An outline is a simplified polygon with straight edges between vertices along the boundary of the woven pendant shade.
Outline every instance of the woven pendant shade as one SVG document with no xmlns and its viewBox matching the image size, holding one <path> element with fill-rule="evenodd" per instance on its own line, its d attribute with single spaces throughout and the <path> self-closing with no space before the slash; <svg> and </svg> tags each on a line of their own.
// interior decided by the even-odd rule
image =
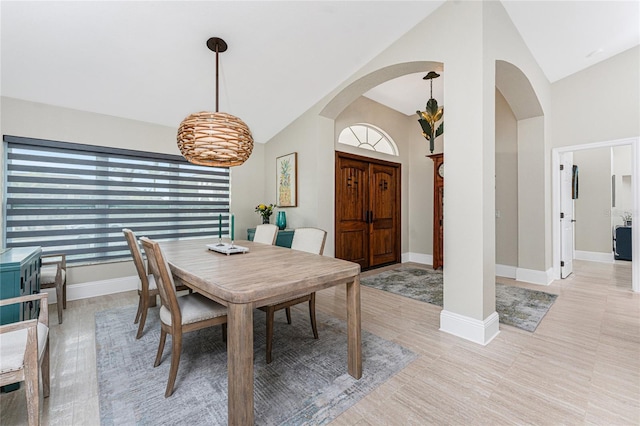
<svg viewBox="0 0 640 426">
<path fill-rule="evenodd" d="M 204 111 L 192 114 L 183 120 L 178 129 L 177 140 L 178 146 L 182 154 L 189 162 L 199 165 L 217 167 L 230 167 L 243 164 L 249 157 L 253 149 L 253 138 L 250 130 L 246 124 L 239 118 L 223 112 L 208 112 Z"/>
<path fill-rule="evenodd" d="M 250 130 L 246 124 L 239 118 L 227 113 L 218 112 L 219 101 L 218 96 L 219 92 L 218 71 L 218 54 L 227 50 L 227 43 L 219 37 L 212 37 L 207 42 L 207 47 L 216 54 L 216 112 L 208 112 L 204 111 L 192 114 L 185 118 L 180 124 L 177 135 L 177 144 L 183 156 L 191 163 L 198 165 L 214 167 L 229 167 L 241 165 L 247 160 L 252 152 L 254 141 Z"/>
</svg>

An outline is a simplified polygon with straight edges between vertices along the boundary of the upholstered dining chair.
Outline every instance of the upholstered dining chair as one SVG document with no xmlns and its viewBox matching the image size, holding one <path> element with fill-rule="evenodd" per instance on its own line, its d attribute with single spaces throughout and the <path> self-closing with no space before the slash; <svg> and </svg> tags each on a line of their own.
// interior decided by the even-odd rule
<svg viewBox="0 0 640 426">
<path fill-rule="evenodd" d="M 43 396 L 48 398 L 50 391 L 49 330 L 48 316 L 47 293 L 39 293 L 8 299 L 0 300 L 0 307 L 20 303 L 31 303 L 40 302 L 40 312 L 37 320 L 35 319 L 12 323 L 0 326 L 0 386 L 25 381 L 28 421 L 28 426 L 35 426 L 40 424 L 40 402 L 39 387 L 40 373 L 42 374 L 43 390 Z"/>
<path fill-rule="evenodd" d="M 159 294 L 154 276 L 150 273 L 148 273 L 145 264 L 135 233 L 131 230 L 126 228 L 122 230 L 126 240 L 133 259 L 140 282 L 138 292 L 139 300 L 138 307 L 135 319 L 133 324 L 139 324 L 136 339 L 140 339 L 142 337 L 148 310 L 151 306 L 156 306 L 156 296 Z M 177 290 L 190 290 L 187 286 L 177 286 Z"/>
<path fill-rule="evenodd" d="M 315 292 L 299 297 L 283 301 L 259 308 L 266 312 L 266 362 L 271 364 L 272 358 L 272 349 L 274 318 L 276 311 L 285 309 L 288 324 L 291 324 L 291 307 L 300 303 L 309 302 L 309 308 L 310 318 L 314 339 L 318 339 L 315 311 Z M 291 249 L 303 251 L 315 254 L 322 255 L 326 239 L 326 231 L 316 228 L 295 228 Z"/>
<path fill-rule="evenodd" d="M 159 345 L 154 367 L 160 366 L 167 334 L 172 336 L 171 366 L 165 396 L 168 397 L 172 395 L 180 360 L 182 347 L 182 334 L 188 332 L 218 325 L 222 325 L 223 340 L 226 340 L 227 308 L 197 293 L 191 293 L 177 298 L 175 283 L 167 261 L 158 243 L 143 236 L 140 240 L 146 253 L 149 269 L 155 278 L 160 296 L 162 305 L 160 309 L 161 333 Z"/>
<path fill-rule="evenodd" d="M 271 224 L 262 224 L 257 226 L 255 232 L 253 242 L 263 243 L 265 244 L 274 245 L 277 238 L 278 230 L 278 226 Z"/>
<path fill-rule="evenodd" d="M 63 324 L 63 309 L 66 309 L 67 300 L 66 291 L 66 280 L 67 276 L 66 269 L 66 254 L 46 254 L 41 256 L 40 289 L 55 288 L 58 319 L 59 324 Z"/>
</svg>

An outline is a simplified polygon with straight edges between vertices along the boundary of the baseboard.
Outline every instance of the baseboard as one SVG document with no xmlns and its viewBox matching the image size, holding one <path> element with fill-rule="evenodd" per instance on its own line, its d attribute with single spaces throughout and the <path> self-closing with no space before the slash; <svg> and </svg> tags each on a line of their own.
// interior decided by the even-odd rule
<svg viewBox="0 0 640 426">
<path fill-rule="evenodd" d="M 607 263 L 613 263 L 615 261 L 613 252 L 609 253 L 598 252 L 584 251 L 574 250 L 574 258 L 580 260 Z"/>
<path fill-rule="evenodd" d="M 77 284 L 71 285 L 67 285 L 67 301 L 77 300 L 117 293 L 129 291 L 138 289 L 140 279 L 136 276 L 129 276 L 120 278 L 91 282 Z M 43 292 L 48 292 L 48 300 L 49 304 L 56 303 L 56 293 L 54 288 L 50 289 L 43 289 Z"/>
<path fill-rule="evenodd" d="M 447 311 L 443 309 L 440 316 L 440 330 L 445 332 L 482 345 L 486 345 L 492 341 L 499 333 L 499 317 L 496 311 L 482 321 Z"/>
<path fill-rule="evenodd" d="M 497 264 L 495 266 L 495 272 L 496 276 L 515 279 L 517 274 L 517 270 L 518 268 L 514 266 Z"/>
<path fill-rule="evenodd" d="M 413 262 L 422 264 L 433 265 L 433 257 L 432 255 L 416 253 L 409 252 L 407 253 L 403 253 L 401 259 L 401 263 Z"/>
<path fill-rule="evenodd" d="M 516 273 L 515 280 L 534 284 L 545 285 L 550 285 L 553 280 L 553 268 L 550 268 L 546 271 L 532 270 L 521 268 L 517 268 Z"/>
</svg>

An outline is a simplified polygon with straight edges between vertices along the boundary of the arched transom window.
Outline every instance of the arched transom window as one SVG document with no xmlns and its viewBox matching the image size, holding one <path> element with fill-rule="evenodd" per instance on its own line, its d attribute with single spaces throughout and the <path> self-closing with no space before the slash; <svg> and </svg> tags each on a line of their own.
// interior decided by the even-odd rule
<svg viewBox="0 0 640 426">
<path fill-rule="evenodd" d="M 390 136 L 380 129 L 372 125 L 363 123 L 359 123 L 345 128 L 341 132 L 338 138 L 338 142 L 344 144 L 354 146 L 363 149 L 384 153 L 395 156 L 399 155 L 397 146 Z"/>
</svg>

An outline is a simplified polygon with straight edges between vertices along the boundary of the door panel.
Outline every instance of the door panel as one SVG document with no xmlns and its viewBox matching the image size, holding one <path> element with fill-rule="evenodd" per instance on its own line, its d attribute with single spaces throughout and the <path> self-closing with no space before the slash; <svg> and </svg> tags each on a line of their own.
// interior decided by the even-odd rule
<svg viewBox="0 0 640 426">
<path fill-rule="evenodd" d="M 371 236 L 371 251 L 370 266 L 374 266 L 395 261 L 397 250 L 395 244 L 396 220 L 395 215 L 397 199 L 397 192 L 395 175 L 397 168 L 375 164 L 371 164 L 371 184 L 370 189 L 372 198 L 370 207 L 373 213 Z"/>
<path fill-rule="evenodd" d="M 369 259 L 367 253 L 367 248 L 369 244 L 369 226 L 367 222 L 368 212 L 368 187 L 369 183 L 368 172 L 368 163 L 352 159 L 342 159 L 336 167 L 336 199 L 341 201 L 336 202 L 336 257 L 358 263 L 364 268 L 369 267 Z"/>
</svg>

